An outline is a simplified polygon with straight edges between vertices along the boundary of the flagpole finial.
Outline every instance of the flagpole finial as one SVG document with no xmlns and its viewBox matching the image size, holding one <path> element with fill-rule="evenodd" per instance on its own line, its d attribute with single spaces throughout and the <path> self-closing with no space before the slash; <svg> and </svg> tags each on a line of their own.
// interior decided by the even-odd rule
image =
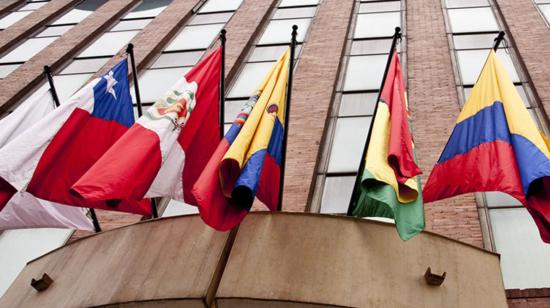
<svg viewBox="0 0 550 308">
<path fill-rule="evenodd" d="M 128 53 L 132 53 L 133 51 L 134 45 L 131 43 L 129 43 L 126 49 L 127 54 Z"/>
<path fill-rule="evenodd" d="M 292 28 L 293 32 L 292 30 L 292 36 L 294 37 L 298 36 L 297 35 L 298 26 L 297 25 L 293 25 Z"/>
<path fill-rule="evenodd" d="M 498 49 L 501 43 L 504 39 L 505 33 L 504 31 L 500 31 L 496 38 L 494 40 L 493 50 L 496 52 Z"/>
<path fill-rule="evenodd" d="M 227 31 L 224 29 L 223 28 L 220 32 L 219 38 L 223 46 L 225 44 L 226 40 L 226 35 Z"/>
<path fill-rule="evenodd" d="M 48 65 L 44 65 L 43 69 L 45 73 L 49 74 L 51 73 L 51 69 Z"/>
</svg>

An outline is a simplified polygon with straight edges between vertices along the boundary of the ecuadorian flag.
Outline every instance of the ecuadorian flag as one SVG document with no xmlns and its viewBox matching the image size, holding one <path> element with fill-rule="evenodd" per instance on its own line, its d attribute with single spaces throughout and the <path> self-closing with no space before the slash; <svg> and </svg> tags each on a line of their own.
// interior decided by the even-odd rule
<svg viewBox="0 0 550 308">
<path fill-rule="evenodd" d="M 282 148 L 286 91 L 289 66 L 290 53 L 288 50 L 275 64 L 260 84 L 257 90 L 247 102 L 218 146 L 202 173 L 193 187 L 192 193 L 196 198 L 201 218 L 210 226 L 221 231 L 229 230 L 239 224 L 249 211 L 256 195 L 271 210 L 277 210 L 279 189 Z"/>
<path fill-rule="evenodd" d="M 466 193 L 486 191 L 499 191 L 509 194 L 518 200 L 528 209 L 536 223 L 543 241 L 550 244 L 550 153 L 544 139 L 531 118 L 505 69 L 496 56 L 492 49 L 478 80 L 466 102 L 448 142 L 429 178 L 424 191 L 424 199 L 428 202 L 434 201 Z"/>
<path fill-rule="evenodd" d="M 359 197 L 352 202 L 353 215 L 357 217 L 384 217 L 394 219 L 399 236 L 404 240 L 408 240 L 423 230 L 425 226 L 423 204 L 420 183 L 418 176 L 421 172 L 415 161 L 412 137 L 409 126 L 409 119 L 403 78 L 398 54 L 394 51 L 384 85 L 381 91 L 366 158 L 366 164 L 362 176 Z"/>
</svg>

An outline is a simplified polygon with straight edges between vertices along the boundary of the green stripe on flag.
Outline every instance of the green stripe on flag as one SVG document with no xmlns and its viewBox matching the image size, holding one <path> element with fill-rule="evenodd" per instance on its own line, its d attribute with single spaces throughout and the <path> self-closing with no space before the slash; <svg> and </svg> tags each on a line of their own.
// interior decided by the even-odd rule
<svg viewBox="0 0 550 308">
<path fill-rule="evenodd" d="M 391 186 L 383 182 L 378 181 L 367 169 L 363 174 L 361 185 L 361 190 L 353 215 L 357 217 L 382 217 L 394 219 L 398 233 L 402 240 L 408 240 L 425 228 L 424 213 L 421 185 L 417 176 L 417 180 L 419 196 L 415 201 L 408 203 L 402 203 L 398 201 L 396 193 Z"/>
</svg>

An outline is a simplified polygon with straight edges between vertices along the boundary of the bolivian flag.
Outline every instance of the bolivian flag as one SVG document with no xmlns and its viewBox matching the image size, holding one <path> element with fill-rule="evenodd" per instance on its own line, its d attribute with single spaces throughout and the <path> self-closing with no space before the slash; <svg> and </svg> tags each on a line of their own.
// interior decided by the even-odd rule
<svg viewBox="0 0 550 308">
<path fill-rule="evenodd" d="M 290 53 L 287 50 L 268 73 L 254 95 L 247 102 L 224 137 L 194 186 L 192 191 L 197 201 L 201 218 L 210 226 L 221 231 L 228 230 L 239 224 L 249 211 L 256 196 L 273 211 L 277 209 L 279 189 L 284 119 L 284 113 Z"/>
<path fill-rule="evenodd" d="M 394 52 L 380 97 L 366 157 L 366 162 L 362 177 L 359 196 L 352 205 L 354 217 L 384 217 L 394 219 L 400 237 L 404 240 L 409 239 L 424 229 L 424 211 L 420 183 L 418 176 L 421 172 L 415 161 L 412 137 L 409 127 L 407 106 L 399 56 Z"/>
<path fill-rule="evenodd" d="M 430 202 L 470 192 L 497 191 L 506 193 L 517 199 L 528 209 L 536 223 L 543 241 L 550 244 L 550 153 L 544 139 L 531 118 L 505 69 L 492 49 L 478 80 L 465 104 L 447 144 L 431 174 L 426 185 L 424 195 L 426 201 Z"/>
</svg>

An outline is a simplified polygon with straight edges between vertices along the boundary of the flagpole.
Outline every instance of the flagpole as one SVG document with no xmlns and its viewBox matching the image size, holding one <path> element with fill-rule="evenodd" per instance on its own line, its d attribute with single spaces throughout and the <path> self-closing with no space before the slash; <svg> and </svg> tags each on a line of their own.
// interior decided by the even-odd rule
<svg viewBox="0 0 550 308">
<path fill-rule="evenodd" d="M 348 208 L 347 215 L 352 217 L 355 206 L 355 202 L 353 201 L 357 198 L 357 194 L 361 182 L 362 174 L 366 164 L 366 157 L 376 116 L 382 90 L 386 80 L 393 54 L 396 48 L 397 42 L 401 37 L 401 28 L 396 26 L 395 30 L 384 73 L 376 102 L 367 137 L 362 154 L 361 159 L 360 165 L 358 170 L 351 197 Z"/>
<path fill-rule="evenodd" d="M 59 99 L 54 85 L 53 78 L 51 72 L 51 68 L 47 65 L 45 65 L 44 68 L 44 73 L 46 76 L 50 87 L 50 91 L 53 99 L 54 101 L 55 107 L 59 107 L 60 105 Z"/>
<path fill-rule="evenodd" d="M 493 49 L 495 52 L 497 51 L 500 45 L 500 44 L 504 39 L 505 33 L 504 31 L 500 31 L 498 35 L 494 40 L 494 44 Z"/>
<path fill-rule="evenodd" d="M 284 188 L 285 177 L 286 157 L 287 143 L 290 119 L 290 111 L 291 97 L 293 77 L 294 61 L 295 55 L 295 49 L 297 41 L 297 32 L 298 26 L 293 24 L 292 29 L 290 45 L 290 51 L 289 68 L 287 85 L 286 94 L 286 100 L 285 105 L 283 137 L 282 145 L 280 179 L 279 191 L 278 208 L 277 206 L 278 211 L 282 211 Z"/>
<path fill-rule="evenodd" d="M 54 83 L 53 78 L 51 73 L 51 69 L 48 65 L 44 65 L 44 73 L 46 76 L 50 87 L 50 91 L 56 108 L 60 106 L 60 103 Z M 101 228 L 94 209 L 93 208 L 89 208 L 90 213 L 94 227 L 96 233 L 101 232 Z"/>
<path fill-rule="evenodd" d="M 226 29 L 221 29 L 219 38 L 221 43 L 221 69 L 219 89 L 219 110 L 220 140 L 224 139 L 224 133 L 225 99 L 225 56 L 226 34 Z"/>
<path fill-rule="evenodd" d="M 129 43 L 126 50 L 129 56 L 132 69 L 132 73 L 134 85 L 134 89 L 138 113 L 138 117 L 141 117 L 143 115 L 142 104 L 140 94 L 138 79 L 134 53 L 134 45 L 131 43 Z M 150 198 L 151 200 L 152 218 L 158 218 L 158 214 L 156 202 L 155 198 Z"/>
</svg>

